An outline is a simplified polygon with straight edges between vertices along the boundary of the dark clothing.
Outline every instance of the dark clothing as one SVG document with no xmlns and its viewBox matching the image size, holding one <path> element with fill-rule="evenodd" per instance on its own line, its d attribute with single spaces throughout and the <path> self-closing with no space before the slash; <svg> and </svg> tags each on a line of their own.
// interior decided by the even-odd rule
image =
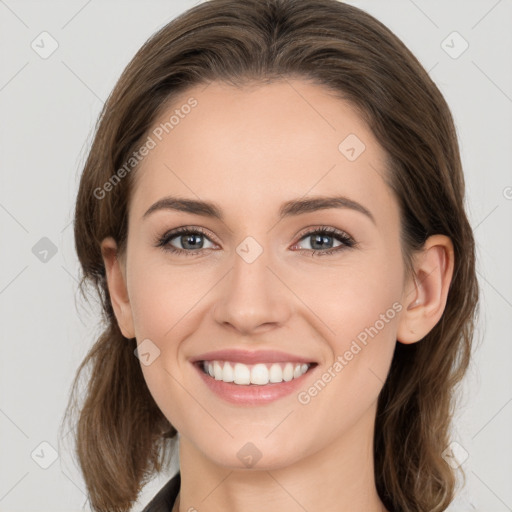
<svg viewBox="0 0 512 512">
<path fill-rule="evenodd" d="M 158 492 L 143 510 L 142 512 L 171 512 L 180 489 L 180 483 L 181 481 L 180 474 L 178 471 L 177 475 L 170 479 Z"/>
</svg>

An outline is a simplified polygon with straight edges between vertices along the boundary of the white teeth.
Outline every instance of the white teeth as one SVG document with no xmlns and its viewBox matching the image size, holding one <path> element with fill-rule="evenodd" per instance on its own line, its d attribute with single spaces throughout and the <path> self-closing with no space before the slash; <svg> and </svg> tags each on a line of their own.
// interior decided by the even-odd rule
<svg viewBox="0 0 512 512">
<path fill-rule="evenodd" d="M 293 378 L 293 365 L 290 363 L 286 363 L 286 364 L 283 371 L 283 380 L 289 382 L 287 381 L 291 381 Z"/>
<path fill-rule="evenodd" d="M 224 363 L 223 372 L 223 381 L 226 382 L 233 382 L 234 380 L 234 372 L 232 367 L 228 362 Z"/>
<path fill-rule="evenodd" d="M 265 385 L 269 383 L 269 371 L 265 365 L 266 364 L 257 364 L 252 367 L 251 372 L 251 383 L 259 385 Z"/>
<path fill-rule="evenodd" d="M 222 380 L 223 378 L 223 370 L 220 365 L 217 361 L 215 361 L 213 366 L 214 370 L 214 378 L 217 380 Z"/>
<path fill-rule="evenodd" d="M 270 383 L 279 383 L 285 381 L 287 382 L 299 377 L 306 373 L 310 366 L 309 364 L 291 363 L 260 363 L 253 365 L 246 365 L 242 363 L 234 363 L 226 361 L 203 361 L 203 371 L 208 374 L 216 380 L 221 380 L 225 382 L 233 382 L 239 385 L 266 385 Z"/>
<path fill-rule="evenodd" d="M 269 375 L 269 381 L 272 383 L 277 383 L 282 382 L 283 378 L 283 374 L 281 366 L 278 364 L 274 363 L 270 368 Z"/>
<path fill-rule="evenodd" d="M 250 384 L 250 380 L 251 378 L 250 373 L 250 369 L 246 365 L 239 363 L 235 363 L 234 370 L 234 380 L 235 384 L 239 384 L 244 385 Z"/>
</svg>

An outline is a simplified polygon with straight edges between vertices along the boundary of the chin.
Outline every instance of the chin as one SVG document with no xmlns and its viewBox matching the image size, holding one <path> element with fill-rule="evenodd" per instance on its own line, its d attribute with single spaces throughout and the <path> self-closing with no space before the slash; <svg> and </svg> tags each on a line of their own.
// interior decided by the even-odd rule
<svg viewBox="0 0 512 512">
<path fill-rule="evenodd" d="M 249 437 L 242 441 L 232 440 L 221 446 L 217 445 L 214 451 L 211 450 L 212 444 L 209 443 L 202 452 L 212 463 L 230 470 L 238 470 L 242 469 L 253 470 L 276 470 L 285 468 L 299 461 L 305 454 L 302 448 L 299 452 L 296 447 L 304 444 L 298 440 L 292 445 L 296 448 L 283 448 L 281 441 L 277 436 L 272 442 L 264 439 L 255 439 L 251 442 Z"/>
</svg>

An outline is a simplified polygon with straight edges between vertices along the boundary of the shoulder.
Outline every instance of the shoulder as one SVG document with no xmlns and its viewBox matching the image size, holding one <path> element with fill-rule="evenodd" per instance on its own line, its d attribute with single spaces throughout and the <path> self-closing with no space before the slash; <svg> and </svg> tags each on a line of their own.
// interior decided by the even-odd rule
<svg viewBox="0 0 512 512">
<path fill-rule="evenodd" d="M 165 484 L 145 507 L 142 512 L 171 512 L 180 489 L 180 474 L 179 472 Z"/>
</svg>

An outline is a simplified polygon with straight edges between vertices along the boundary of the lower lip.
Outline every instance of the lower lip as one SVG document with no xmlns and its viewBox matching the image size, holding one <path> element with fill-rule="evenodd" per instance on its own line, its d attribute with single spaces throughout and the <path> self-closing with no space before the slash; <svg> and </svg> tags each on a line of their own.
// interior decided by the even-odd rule
<svg viewBox="0 0 512 512">
<path fill-rule="evenodd" d="M 304 384 L 304 380 L 315 370 L 312 365 L 306 373 L 297 378 L 293 378 L 291 381 L 264 385 L 257 385 L 253 384 L 247 385 L 239 385 L 232 383 L 228 383 L 214 378 L 202 371 L 198 364 L 194 364 L 194 366 L 207 386 L 218 396 L 228 402 L 239 405 L 260 405 L 272 402 L 286 396 L 298 391 Z"/>
</svg>

